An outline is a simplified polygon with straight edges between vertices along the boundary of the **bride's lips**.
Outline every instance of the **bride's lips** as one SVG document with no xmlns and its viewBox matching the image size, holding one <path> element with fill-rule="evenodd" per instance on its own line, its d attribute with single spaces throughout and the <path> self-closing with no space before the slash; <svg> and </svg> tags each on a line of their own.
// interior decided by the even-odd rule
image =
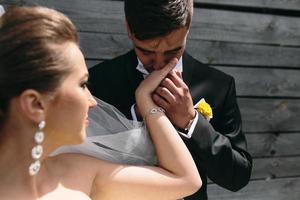
<svg viewBox="0 0 300 200">
<path fill-rule="evenodd" d="M 87 117 L 85 121 L 86 126 L 90 125 L 89 124 L 89 121 Z"/>
</svg>

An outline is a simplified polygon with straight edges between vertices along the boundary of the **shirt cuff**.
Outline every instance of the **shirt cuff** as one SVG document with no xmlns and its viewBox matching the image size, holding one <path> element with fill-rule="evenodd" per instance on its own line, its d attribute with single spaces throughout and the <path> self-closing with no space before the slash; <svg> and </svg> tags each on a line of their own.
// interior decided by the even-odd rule
<svg viewBox="0 0 300 200">
<path fill-rule="evenodd" d="M 189 133 L 185 133 L 178 131 L 178 133 L 184 137 L 189 139 L 191 138 L 197 123 L 198 119 L 198 112 L 196 112 L 196 115 L 188 132 Z"/>
<path fill-rule="evenodd" d="M 136 104 L 133 104 L 131 107 L 131 112 L 132 120 L 134 121 L 138 121 L 137 118 L 134 107 L 135 107 Z"/>
</svg>

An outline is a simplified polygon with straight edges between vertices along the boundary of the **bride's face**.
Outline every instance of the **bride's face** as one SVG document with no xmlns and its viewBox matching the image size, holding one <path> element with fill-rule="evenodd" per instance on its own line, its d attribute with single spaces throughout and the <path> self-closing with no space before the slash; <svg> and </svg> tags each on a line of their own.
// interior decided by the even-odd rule
<svg viewBox="0 0 300 200">
<path fill-rule="evenodd" d="M 88 123 L 87 116 L 88 118 L 88 110 L 92 107 L 96 105 L 96 101 L 95 101 L 87 87 L 88 76 L 88 72 L 83 55 L 76 44 L 72 43 L 64 44 L 63 51 L 63 55 L 68 64 L 71 69 L 71 73 L 64 79 L 61 86 L 57 90 L 54 98 L 50 104 L 48 111 L 47 118 L 47 127 L 49 127 L 50 136 L 54 137 L 53 139 L 58 142 L 62 142 L 64 144 L 77 144 L 82 142 L 86 136 L 85 130 Z"/>
</svg>

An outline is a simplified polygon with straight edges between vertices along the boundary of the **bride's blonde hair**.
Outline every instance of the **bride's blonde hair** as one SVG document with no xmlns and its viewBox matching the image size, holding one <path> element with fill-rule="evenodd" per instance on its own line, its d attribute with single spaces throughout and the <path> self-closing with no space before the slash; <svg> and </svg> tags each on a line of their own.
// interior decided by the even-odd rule
<svg viewBox="0 0 300 200">
<path fill-rule="evenodd" d="M 14 97 L 20 95 L 25 89 L 33 89 L 43 93 L 54 91 L 61 82 L 64 76 L 68 74 L 69 70 L 64 61 L 60 51 L 56 47 L 66 42 L 73 42 L 79 45 L 78 37 L 75 26 L 72 23 L 65 15 L 54 10 L 42 7 L 15 7 L 8 10 L 0 19 L 0 108 L 0 123 L 5 117 L 10 100 Z"/>
</svg>

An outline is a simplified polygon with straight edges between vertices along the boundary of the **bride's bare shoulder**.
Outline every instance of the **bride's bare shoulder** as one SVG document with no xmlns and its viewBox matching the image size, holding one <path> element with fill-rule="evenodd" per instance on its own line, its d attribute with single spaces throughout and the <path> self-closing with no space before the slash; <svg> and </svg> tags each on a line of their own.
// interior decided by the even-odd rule
<svg viewBox="0 0 300 200">
<path fill-rule="evenodd" d="M 127 165 L 116 164 L 109 162 L 101 160 L 81 154 L 68 153 L 64 154 L 58 155 L 52 158 L 54 164 L 55 163 L 56 172 L 58 177 L 63 177 L 63 182 L 68 185 L 74 188 L 80 188 L 88 194 L 94 189 L 91 188 L 104 188 L 104 186 L 113 181 L 112 177 Z"/>
<path fill-rule="evenodd" d="M 71 172 L 73 171 L 71 170 L 79 171 L 83 170 L 88 169 L 88 172 L 93 172 L 93 168 L 95 170 L 103 165 L 105 165 L 105 161 L 95 159 L 95 158 L 85 155 L 74 153 L 64 153 L 53 157 L 51 157 L 51 161 L 54 165 L 55 169 L 56 167 L 58 171 L 63 171 L 64 173 Z"/>
<path fill-rule="evenodd" d="M 60 183 L 66 187 L 76 189 L 84 192 L 89 195 L 93 187 L 93 183 L 94 183 L 97 177 L 101 177 L 101 179 L 105 178 L 105 171 L 111 167 L 108 166 L 112 166 L 115 164 L 110 164 L 105 161 L 99 160 L 85 155 L 72 153 L 65 153 L 67 154 L 62 154 L 55 156 L 49 158 L 49 166 L 51 169 L 53 175 L 58 178 Z"/>
<path fill-rule="evenodd" d="M 113 171 L 121 166 L 121 165 L 94 158 L 86 155 L 73 153 L 65 153 L 53 157 L 51 158 L 53 163 L 54 163 L 56 170 L 62 174 L 66 175 L 67 174 L 72 174 L 70 175 L 74 176 L 74 174 L 78 174 L 78 176 L 82 176 L 83 173 L 85 177 L 89 175 L 94 176 L 99 175 L 103 176 L 108 173 Z"/>
</svg>

